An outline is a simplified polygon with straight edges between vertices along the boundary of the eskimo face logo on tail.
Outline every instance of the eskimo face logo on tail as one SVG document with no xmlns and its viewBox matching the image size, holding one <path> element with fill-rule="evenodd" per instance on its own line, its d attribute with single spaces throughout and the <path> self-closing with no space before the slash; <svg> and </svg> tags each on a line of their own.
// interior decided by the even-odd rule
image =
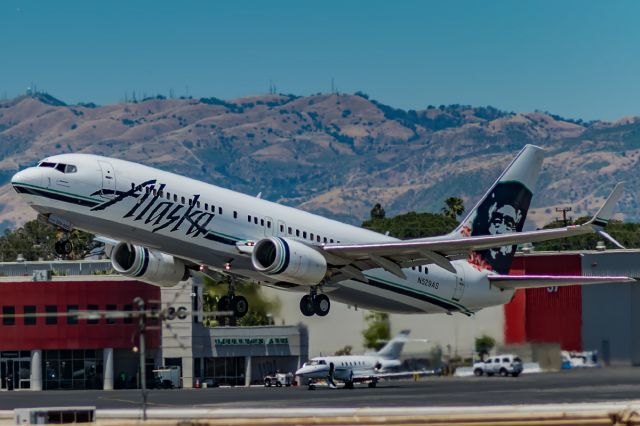
<svg viewBox="0 0 640 426">
<path fill-rule="evenodd" d="M 133 221 L 140 221 L 153 226 L 152 233 L 165 229 L 174 232 L 181 230 L 188 236 L 195 237 L 201 236 L 206 239 L 232 245 L 237 241 L 230 238 L 211 232 L 207 227 L 215 216 L 215 212 L 204 211 L 199 208 L 199 194 L 194 194 L 190 199 L 189 206 L 163 197 L 166 184 L 156 184 L 157 180 L 153 179 L 134 186 L 126 191 L 115 191 L 116 197 L 92 208 L 91 211 L 98 211 L 105 210 L 130 198 L 134 199 L 135 203 L 128 212 L 124 214 L 123 219 L 132 218 Z M 102 191 L 97 191 L 93 195 L 97 195 Z"/>
<path fill-rule="evenodd" d="M 523 227 L 532 196 L 531 191 L 519 182 L 499 182 L 478 207 L 471 226 L 470 236 L 493 235 L 520 232 Z M 493 270 L 501 274 L 508 273 L 517 246 L 513 245 L 479 251 L 472 253 L 469 260 L 473 265 L 479 268 Z"/>
</svg>

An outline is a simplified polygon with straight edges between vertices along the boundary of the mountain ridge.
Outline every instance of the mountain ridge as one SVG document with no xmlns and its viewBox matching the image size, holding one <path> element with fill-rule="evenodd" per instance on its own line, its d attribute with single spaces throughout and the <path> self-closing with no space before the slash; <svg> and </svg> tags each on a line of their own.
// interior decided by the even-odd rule
<svg viewBox="0 0 640 426">
<path fill-rule="evenodd" d="M 490 106 L 474 107 L 464 105 L 430 106 L 422 110 L 404 110 L 379 103 L 360 92 L 356 94 L 321 94 L 303 97 L 277 94 L 255 96 L 226 101 L 217 98 L 183 99 L 149 98 L 142 101 L 99 106 L 92 104 L 68 105 L 50 95 L 36 94 L 0 101 L 0 222 L 20 224 L 34 215 L 7 185 L 12 173 L 49 155 L 66 152 L 84 152 L 121 158 L 154 166 L 250 194 L 262 192 L 266 198 L 356 224 L 367 218 L 372 205 L 380 201 L 389 215 L 412 211 L 439 211 L 447 196 L 461 196 L 469 209 L 521 147 L 530 142 L 548 150 L 532 206 L 531 218 L 537 227 L 555 218 L 554 207 L 572 205 L 576 216 L 592 213 L 617 181 L 626 180 L 629 186 L 620 204 L 621 218 L 640 220 L 640 204 L 633 189 L 639 180 L 640 118 L 628 116 L 614 122 L 573 120 L 542 112 L 517 113 L 501 111 Z"/>
</svg>

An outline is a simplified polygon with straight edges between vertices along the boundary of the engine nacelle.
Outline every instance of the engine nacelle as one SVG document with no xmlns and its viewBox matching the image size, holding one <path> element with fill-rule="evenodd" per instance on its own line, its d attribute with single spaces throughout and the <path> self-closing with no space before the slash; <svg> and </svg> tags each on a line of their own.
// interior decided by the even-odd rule
<svg viewBox="0 0 640 426">
<path fill-rule="evenodd" d="M 263 274 L 271 276 L 279 280 L 308 286 L 319 284 L 324 278 L 327 272 L 327 263 L 325 257 L 320 253 L 307 245 L 291 239 L 276 237 L 270 237 L 258 241 L 253 249 L 252 256 L 252 263 L 255 269 Z"/>
<path fill-rule="evenodd" d="M 111 253 L 111 261 L 112 265 L 117 272 L 123 275 L 139 279 L 152 284 L 168 287 L 174 286 L 179 282 L 188 279 L 189 273 L 185 265 L 182 261 L 162 252 L 147 249 L 147 248 L 126 243 L 120 242 L 113 249 Z"/>
</svg>

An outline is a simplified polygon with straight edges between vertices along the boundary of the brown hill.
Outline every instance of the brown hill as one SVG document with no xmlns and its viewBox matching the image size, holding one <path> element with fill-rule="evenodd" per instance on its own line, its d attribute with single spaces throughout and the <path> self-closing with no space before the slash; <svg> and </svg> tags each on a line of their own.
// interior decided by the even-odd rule
<svg viewBox="0 0 640 426">
<path fill-rule="evenodd" d="M 402 111 L 368 99 L 365 95 L 328 94 L 303 97 L 288 95 L 266 95 L 227 101 L 214 98 L 188 99 L 154 99 L 98 107 L 94 105 L 67 105 L 49 95 L 39 94 L 0 101 L 0 184 L 5 185 L 17 170 L 51 154 L 70 152 L 94 153 L 144 163 L 251 194 L 262 191 L 266 198 L 356 223 L 367 217 L 372 204 L 380 201 L 390 215 L 411 210 L 439 211 L 446 196 L 462 196 L 469 208 L 512 157 L 525 143 L 534 143 L 549 149 L 533 206 L 532 218 L 541 224 L 554 218 L 553 206 L 572 205 L 577 216 L 591 212 L 616 181 L 627 180 L 628 187 L 620 208 L 626 218 L 640 219 L 639 203 L 634 189 L 638 179 L 638 153 L 640 149 L 640 119 L 631 117 L 612 123 L 574 121 L 544 113 L 510 113 L 491 108 L 456 105 L 432 107 L 419 111 Z M 0 191 L 0 222 L 19 223 L 34 215 L 5 186 Z"/>
</svg>

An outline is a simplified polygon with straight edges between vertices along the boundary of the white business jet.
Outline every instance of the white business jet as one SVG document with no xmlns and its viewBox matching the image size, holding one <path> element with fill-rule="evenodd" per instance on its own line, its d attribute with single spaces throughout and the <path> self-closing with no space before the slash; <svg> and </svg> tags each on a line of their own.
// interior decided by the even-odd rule
<svg viewBox="0 0 640 426">
<path fill-rule="evenodd" d="M 521 232 L 543 158 L 542 148 L 527 144 L 455 230 L 441 237 L 401 240 L 272 202 L 132 162 L 88 154 L 64 154 L 51 156 L 13 176 L 12 185 L 30 206 L 40 213 L 39 217 L 67 230 L 76 228 L 109 238 L 113 245 L 110 255 L 114 269 L 121 274 L 162 286 L 172 286 L 187 278 L 192 270 L 213 274 L 221 272 L 229 277 L 229 295 L 220 299 L 219 310 L 231 310 L 239 317 L 247 313 L 248 305 L 244 297 L 235 294 L 234 277 L 248 278 L 267 286 L 306 293 L 300 300 L 300 310 L 305 315 L 328 315 L 331 299 L 364 308 L 397 313 L 461 313 L 469 315 L 483 308 L 507 303 L 518 288 L 630 281 L 627 277 L 537 276 L 507 276 L 516 245 L 596 232 L 604 228 L 623 189 L 619 183 L 595 216 L 586 224 L 554 229 Z M 63 252 L 69 251 L 69 244 L 62 240 L 56 247 Z"/>
<path fill-rule="evenodd" d="M 400 355 L 403 348 L 408 339 L 409 330 L 403 330 L 377 352 L 360 355 L 349 355 L 316 357 L 306 362 L 295 374 L 308 383 L 310 389 L 315 389 L 315 384 L 321 380 L 325 380 L 331 388 L 336 388 L 335 379 L 344 383 L 345 388 L 353 388 L 354 383 L 367 382 L 370 387 L 375 387 L 379 379 L 404 376 L 412 376 L 415 372 L 393 372 L 401 367 Z"/>
</svg>

